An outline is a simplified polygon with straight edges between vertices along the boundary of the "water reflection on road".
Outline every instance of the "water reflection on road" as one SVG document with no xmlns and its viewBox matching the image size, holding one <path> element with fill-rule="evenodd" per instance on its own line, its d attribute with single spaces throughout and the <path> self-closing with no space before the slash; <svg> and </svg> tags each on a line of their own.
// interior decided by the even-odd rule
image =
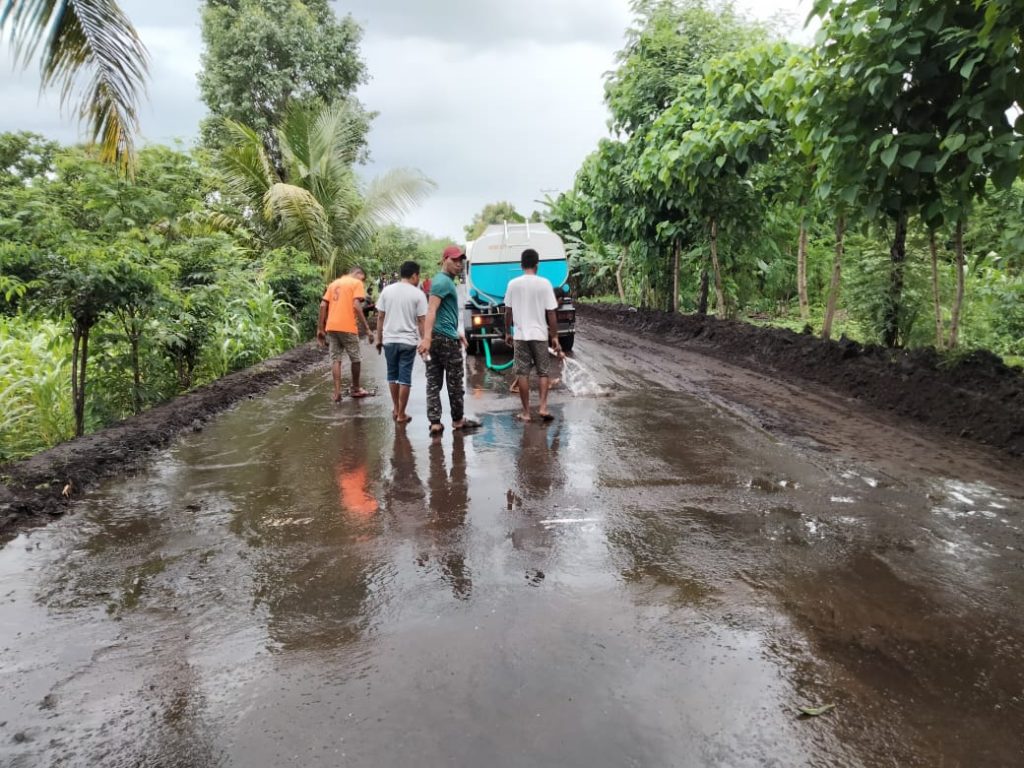
<svg viewBox="0 0 1024 768">
<path fill-rule="evenodd" d="M 14 540 L 1 551 L 0 763 L 14 765 L 276 766 L 280 765 L 697 766 L 948 764 L 998 765 L 1020 747 L 1022 665 L 1020 489 L 976 485 L 964 478 L 905 479 L 868 466 L 838 466 L 785 445 L 725 412 L 624 371 L 595 344 L 582 340 L 578 352 L 615 396 L 606 399 L 553 397 L 554 424 L 518 424 L 505 377 L 471 366 L 468 407 L 485 422 L 481 431 L 428 438 L 419 366 L 409 426 L 394 426 L 386 396 L 331 406 L 326 372 L 307 374 L 180 440 L 147 471 L 94 492 L 68 518 Z M 796 703 L 839 703 L 837 715 L 810 723 L 794 719 Z M 367 376 L 382 380 L 379 361 L 372 359 Z M 973 731 L 953 736 L 956 723 L 967 721 Z"/>
</svg>

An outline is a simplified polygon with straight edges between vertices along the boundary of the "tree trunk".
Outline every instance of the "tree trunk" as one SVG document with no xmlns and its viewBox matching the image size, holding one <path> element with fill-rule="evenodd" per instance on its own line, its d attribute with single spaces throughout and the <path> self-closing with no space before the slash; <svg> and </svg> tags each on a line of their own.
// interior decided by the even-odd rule
<svg viewBox="0 0 1024 768">
<path fill-rule="evenodd" d="M 698 314 L 706 317 L 708 308 L 709 280 L 709 275 L 706 268 L 701 270 L 701 275 L 698 302 Z"/>
<path fill-rule="evenodd" d="M 681 247 L 678 239 L 674 241 L 673 254 L 673 286 L 672 309 L 673 313 L 678 314 L 680 305 L 679 296 L 680 268 L 680 257 Z"/>
<path fill-rule="evenodd" d="M 807 259 L 808 237 L 805 217 L 802 217 L 800 224 L 797 259 L 797 285 L 801 320 L 806 323 L 809 318 L 810 310 L 807 289 Z"/>
<path fill-rule="evenodd" d="M 621 303 L 626 304 L 626 299 L 622 277 L 622 271 L 628 252 L 628 246 L 623 246 L 615 274 L 616 278 L 616 282 L 619 298 Z"/>
<path fill-rule="evenodd" d="M 908 216 L 905 211 L 900 211 L 896 217 L 894 237 L 890 252 L 890 284 L 885 309 L 885 314 L 883 326 L 883 342 L 888 347 L 895 347 L 901 341 L 899 322 L 904 282 L 904 272 L 906 257 L 906 237 Z"/>
<path fill-rule="evenodd" d="M 831 338 L 833 320 L 837 304 L 841 281 L 841 269 L 844 252 L 845 218 L 841 213 L 836 222 L 836 239 L 830 286 L 822 332 L 822 338 L 826 340 Z"/>
<path fill-rule="evenodd" d="M 929 244 L 931 260 L 932 284 L 936 334 L 935 341 L 936 349 L 942 349 L 944 345 L 944 339 L 938 265 L 938 250 L 936 233 L 933 228 L 929 233 Z"/>
<path fill-rule="evenodd" d="M 130 335 L 131 357 L 131 362 L 133 373 L 133 412 L 138 415 L 142 410 L 141 381 L 141 376 L 139 356 L 139 350 L 140 342 L 139 335 L 137 332 Z"/>
<path fill-rule="evenodd" d="M 717 244 L 718 235 L 717 220 L 712 218 L 710 227 L 711 233 L 711 253 L 715 284 L 716 296 L 716 315 L 720 317 L 725 317 L 725 302 L 721 271 L 718 257 Z"/>
<path fill-rule="evenodd" d="M 77 323 L 73 335 L 72 377 L 73 381 L 73 405 L 75 420 L 75 437 L 81 437 L 84 433 L 84 411 L 86 395 L 86 378 L 88 355 L 88 347 L 89 327 L 78 327 Z"/>
<path fill-rule="evenodd" d="M 80 364 L 81 332 L 77 322 L 73 327 L 73 340 L 72 357 L 71 382 L 73 409 L 76 425 L 76 436 L 82 436 L 82 413 L 79 406 L 80 401 L 79 394 L 79 377 L 78 373 Z"/>
<path fill-rule="evenodd" d="M 964 231 L 964 222 L 962 218 L 957 222 L 955 237 L 957 284 L 956 294 L 952 308 L 948 348 L 957 348 L 960 317 L 965 290 L 965 260 L 963 239 Z"/>
<path fill-rule="evenodd" d="M 139 357 L 139 352 L 141 332 L 140 323 L 136 314 L 131 309 L 126 309 L 117 313 L 126 337 L 130 346 L 130 363 L 133 377 L 132 400 L 133 413 L 137 415 L 142 412 L 141 383 L 141 371 Z"/>
</svg>

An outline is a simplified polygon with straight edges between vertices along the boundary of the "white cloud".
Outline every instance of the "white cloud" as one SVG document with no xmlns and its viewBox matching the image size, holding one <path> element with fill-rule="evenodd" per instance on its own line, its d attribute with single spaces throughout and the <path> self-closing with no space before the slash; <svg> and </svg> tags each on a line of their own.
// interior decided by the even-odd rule
<svg viewBox="0 0 1024 768">
<path fill-rule="evenodd" d="M 368 107 L 380 111 L 369 138 L 373 157 L 370 173 L 397 166 L 417 167 L 440 184 L 437 197 L 446 201 L 416 211 L 407 219 L 412 226 L 456 234 L 486 202 L 508 198 L 528 214 L 543 189 L 568 187 L 579 164 L 604 132 L 605 117 L 601 74 L 611 66 L 611 52 L 593 44 L 577 43 L 557 46 L 527 41 L 469 51 L 422 39 L 368 39 L 363 49 L 375 79 L 359 94 Z"/>
</svg>

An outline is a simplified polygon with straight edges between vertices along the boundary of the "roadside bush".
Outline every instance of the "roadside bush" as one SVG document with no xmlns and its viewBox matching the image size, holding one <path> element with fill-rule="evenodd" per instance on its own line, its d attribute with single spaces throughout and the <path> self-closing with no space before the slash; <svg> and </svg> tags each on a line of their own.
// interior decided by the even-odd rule
<svg viewBox="0 0 1024 768">
<path fill-rule="evenodd" d="M 17 316 L 5 318 L 0 316 L 0 428 L 0 461 L 6 461 L 30 455 L 43 446 L 49 446 L 70 438 L 74 433 L 74 418 L 69 384 L 71 343 L 70 335 L 66 328 L 55 322 Z"/>
</svg>

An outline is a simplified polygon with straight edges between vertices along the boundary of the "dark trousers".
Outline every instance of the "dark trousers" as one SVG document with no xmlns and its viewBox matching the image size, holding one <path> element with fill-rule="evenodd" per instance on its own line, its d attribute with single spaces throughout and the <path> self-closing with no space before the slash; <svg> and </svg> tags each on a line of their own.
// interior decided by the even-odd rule
<svg viewBox="0 0 1024 768">
<path fill-rule="evenodd" d="M 464 414 L 464 364 L 460 340 L 435 335 L 432 340 L 430 352 L 430 359 L 426 364 L 427 390 L 427 410 L 430 423 L 440 423 L 442 412 L 440 392 L 447 378 L 447 390 L 453 423 L 460 421 Z"/>
</svg>

